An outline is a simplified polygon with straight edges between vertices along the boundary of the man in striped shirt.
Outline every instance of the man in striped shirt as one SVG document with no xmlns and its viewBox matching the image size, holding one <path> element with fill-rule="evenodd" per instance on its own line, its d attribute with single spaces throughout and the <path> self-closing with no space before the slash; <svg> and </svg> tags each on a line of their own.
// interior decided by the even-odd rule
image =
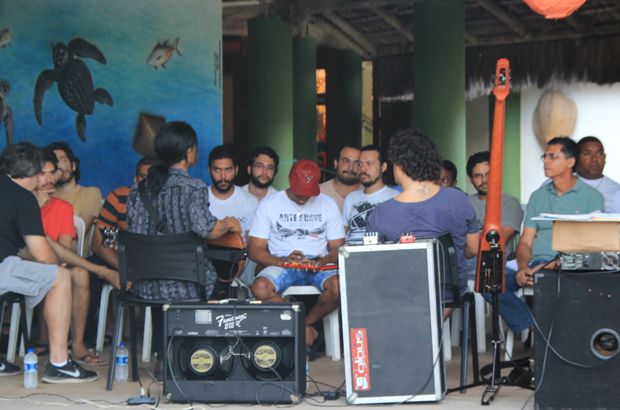
<svg viewBox="0 0 620 410">
<path fill-rule="evenodd" d="M 97 220 L 92 240 L 92 247 L 93 255 L 87 259 L 96 264 L 105 266 L 118 271 L 118 255 L 116 249 L 103 246 L 102 241 L 102 235 L 100 229 L 108 228 L 111 229 L 126 229 L 126 200 L 132 185 L 128 185 L 117 189 L 113 191 L 106 197 Z M 90 276 L 90 286 L 91 296 L 88 315 L 86 335 L 90 335 L 87 344 L 94 344 L 94 335 L 96 335 L 97 325 L 97 312 L 100 302 L 101 291 L 104 283 L 105 282 L 98 277 L 92 274 Z M 134 184 L 139 182 L 146 178 L 149 169 L 151 165 L 157 164 L 160 161 L 153 157 L 144 157 L 136 164 L 136 172 L 134 178 Z M 111 334 L 113 329 L 107 329 L 106 334 Z"/>
</svg>

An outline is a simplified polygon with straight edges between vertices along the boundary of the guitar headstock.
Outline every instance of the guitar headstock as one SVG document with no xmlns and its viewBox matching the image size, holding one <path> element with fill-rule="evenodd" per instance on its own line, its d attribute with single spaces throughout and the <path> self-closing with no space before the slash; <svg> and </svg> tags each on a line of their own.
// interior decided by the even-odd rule
<svg viewBox="0 0 620 410">
<path fill-rule="evenodd" d="M 102 240 L 101 245 L 108 248 L 117 249 L 118 245 L 118 228 L 99 228 L 102 236 Z"/>
<path fill-rule="evenodd" d="M 509 61 L 505 58 L 501 58 L 497 63 L 495 77 L 495 83 L 493 93 L 497 100 L 503 101 L 509 95 L 510 73 Z"/>
</svg>

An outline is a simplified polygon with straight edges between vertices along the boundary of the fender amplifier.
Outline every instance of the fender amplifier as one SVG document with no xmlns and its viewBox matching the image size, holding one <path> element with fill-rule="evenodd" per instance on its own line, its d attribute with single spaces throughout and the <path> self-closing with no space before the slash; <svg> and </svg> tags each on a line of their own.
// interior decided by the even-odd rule
<svg viewBox="0 0 620 410">
<path fill-rule="evenodd" d="M 203 302 L 191 304 L 172 304 L 164 306 L 164 327 L 166 334 L 166 344 L 164 389 L 170 396 L 170 401 L 177 402 L 191 401 L 209 403 L 256 403 L 267 404 L 296 402 L 305 392 L 305 312 L 303 303 L 263 303 L 231 302 L 227 304 L 212 304 Z"/>
<path fill-rule="evenodd" d="M 424 240 L 419 242 L 402 244 L 348 245 L 339 248 L 340 281 L 347 402 L 351 404 L 388 403 L 426 401 L 439 401 L 446 390 L 443 352 L 440 348 L 442 319 L 442 311 L 438 272 L 435 266 L 435 240 Z"/>
</svg>

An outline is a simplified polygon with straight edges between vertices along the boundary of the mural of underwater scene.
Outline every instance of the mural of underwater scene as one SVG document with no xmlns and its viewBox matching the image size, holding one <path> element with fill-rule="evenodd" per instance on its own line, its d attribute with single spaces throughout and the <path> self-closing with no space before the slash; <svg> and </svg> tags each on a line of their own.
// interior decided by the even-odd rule
<svg viewBox="0 0 620 410">
<path fill-rule="evenodd" d="M 209 183 L 207 156 L 213 147 L 222 143 L 221 0 L 0 0 L 0 151 L 6 143 L 28 141 L 43 146 L 55 141 L 67 141 L 81 161 L 81 185 L 99 187 L 105 197 L 112 189 L 132 183 L 136 163 L 142 156 L 132 147 L 139 120 L 145 114 L 168 120 L 186 121 L 194 127 L 199 137 L 199 164 L 189 172 Z"/>
</svg>

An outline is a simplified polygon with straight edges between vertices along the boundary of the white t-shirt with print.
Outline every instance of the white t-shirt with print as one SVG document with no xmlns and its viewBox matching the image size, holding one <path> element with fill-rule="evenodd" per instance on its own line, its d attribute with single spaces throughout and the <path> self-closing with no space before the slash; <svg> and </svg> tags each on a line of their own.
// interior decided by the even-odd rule
<svg viewBox="0 0 620 410">
<path fill-rule="evenodd" d="M 346 235 L 346 243 L 357 244 L 363 243 L 363 238 L 365 231 L 367 218 L 371 211 L 379 204 L 387 200 L 391 199 L 400 194 L 398 191 L 387 186 L 371 194 L 366 194 L 362 191 L 355 191 L 351 193 L 345 198 L 342 217 L 344 226 L 349 228 Z"/>
<path fill-rule="evenodd" d="M 323 194 L 311 198 L 303 205 L 298 205 L 288 198 L 285 189 L 273 195 L 264 198 L 260 203 L 256 211 L 249 236 L 268 240 L 268 247 L 271 254 L 280 257 L 285 257 L 295 250 L 301 251 L 308 257 L 327 254 L 328 241 L 340 239 L 345 237 L 341 216 L 338 207 L 333 199 Z"/>
<path fill-rule="evenodd" d="M 219 200 L 213 193 L 213 187 L 209 185 L 209 209 L 212 214 L 220 220 L 226 217 L 236 217 L 240 222 L 242 229 L 241 235 L 245 238 L 246 232 L 250 230 L 252 225 L 252 221 L 258 204 L 257 198 L 253 195 L 246 192 L 239 187 L 235 186 L 233 194 L 227 200 Z"/>
</svg>

